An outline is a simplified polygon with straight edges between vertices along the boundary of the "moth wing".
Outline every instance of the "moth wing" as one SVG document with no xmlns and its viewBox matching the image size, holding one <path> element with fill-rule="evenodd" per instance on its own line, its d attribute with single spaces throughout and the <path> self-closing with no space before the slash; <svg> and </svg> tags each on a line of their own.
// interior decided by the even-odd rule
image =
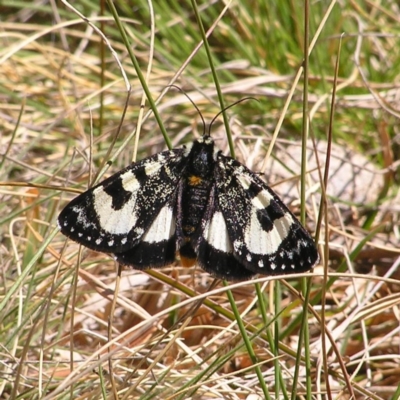
<svg viewBox="0 0 400 400">
<path fill-rule="evenodd" d="M 176 225 L 174 212 L 175 196 L 173 196 L 161 209 L 156 217 L 136 245 L 125 251 L 113 254 L 115 259 L 119 263 L 141 270 L 152 267 L 156 268 L 166 266 L 172 263 L 175 259 L 176 247 Z"/>
<path fill-rule="evenodd" d="M 97 251 L 112 253 L 122 253 L 135 246 L 150 227 L 174 193 L 186 165 L 185 148 L 181 148 L 159 153 L 131 165 L 78 196 L 69 203 L 60 214 L 58 220 L 58 225 L 62 233 L 73 240 L 87 247 Z"/>
<path fill-rule="evenodd" d="M 198 264 L 206 271 L 217 278 L 229 280 L 245 280 L 250 278 L 257 273 L 244 267 L 240 260 L 234 256 L 234 250 L 226 221 L 217 198 L 217 192 L 215 186 L 212 191 L 206 211 L 202 221 L 201 230 L 195 240 L 196 244 L 194 246 L 197 257 Z"/>
<path fill-rule="evenodd" d="M 233 250 L 234 258 L 247 269 L 252 272 L 268 275 L 301 272 L 309 270 L 319 259 L 318 253 L 313 240 L 309 234 L 276 194 L 255 174 L 236 160 L 219 154 L 217 158 L 216 175 L 216 197 L 221 214 L 218 218 L 224 221 Z"/>
</svg>

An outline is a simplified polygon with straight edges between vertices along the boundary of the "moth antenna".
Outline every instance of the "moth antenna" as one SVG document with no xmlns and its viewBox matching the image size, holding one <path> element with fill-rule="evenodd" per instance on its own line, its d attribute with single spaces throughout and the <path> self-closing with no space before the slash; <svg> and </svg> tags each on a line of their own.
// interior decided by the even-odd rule
<svg viewBox="0 0 400 400">
<path fill-rule="evenodd" d="M 212 120 L 209 126 L 209 131 L 208 136 L 211 136 L 211 128 L 213 124 L 220 115 L 229 109 L 238 104 L 247 100 L 254 100 L 258 102 L 259 102 L 259 100 L 253 97 L 249 96 L 239 100 L 229 105 L 222 110 L 217 113 Z"/>
<path fill-rule="evenodd" d="M 172 85 L 167 85 L 167 87 L 171 87 L 176 89 L 182 93 L 191 103 L 194 106 L 198 113 L 202 121 L 203 127 L 203 132 L 202 136 L 204 137 L 206 134 L 206 126 L 205 121 L 200 110 L 196 104 L 194 102 L 187 94 L 185 91 L 184 91 L 179 87 L 177 85 L 171 84 Z"/>
</svg>

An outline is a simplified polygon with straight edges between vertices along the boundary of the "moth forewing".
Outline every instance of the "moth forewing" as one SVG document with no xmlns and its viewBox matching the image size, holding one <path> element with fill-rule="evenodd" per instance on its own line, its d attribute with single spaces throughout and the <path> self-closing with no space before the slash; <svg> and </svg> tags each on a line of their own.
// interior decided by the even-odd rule
<svg viewBox="0 0 400 400">
<path fill-rule="evenodd" d="M 95 250 L 109 253 L 122 252 L 128 250 L 137 245 L 140 240 L 156 219 L 160 212 L 173 195 L 185 165 L 184 148 L 159 153 L 133 164 L 103 181 L 80 195 L 65 206 L 58 219 L 58 225 L 62 233 L 73 240 Z"/>
</svg>

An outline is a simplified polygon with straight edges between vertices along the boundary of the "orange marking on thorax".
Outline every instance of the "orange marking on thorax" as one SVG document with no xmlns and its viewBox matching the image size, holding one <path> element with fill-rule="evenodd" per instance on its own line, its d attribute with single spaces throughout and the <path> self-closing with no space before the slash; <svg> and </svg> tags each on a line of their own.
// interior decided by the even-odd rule
<svg viewBox="0 0 400 400">
<path fill-rule="evenodd" d="M 195 175 L 192 175 L 188 177 L 188 181 L 190 186 L 197 186 L 201 184 L 203 180 L 202 178 Z"/>
</svg>

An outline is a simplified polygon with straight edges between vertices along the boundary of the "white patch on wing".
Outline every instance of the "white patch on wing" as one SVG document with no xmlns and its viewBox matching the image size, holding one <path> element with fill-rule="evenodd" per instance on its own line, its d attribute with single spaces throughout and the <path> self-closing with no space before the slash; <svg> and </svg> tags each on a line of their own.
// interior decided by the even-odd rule
<svg viewBox="0 0 400 400">
<path fill-rule="evenodd" d="M 163 162 L 163 158 L 160 154 L 158 158 L 159 160 L 160 161 L 155 161 L 147 162 L 145 165 L 145 172 L 148 177 L 149 177 L 155 174 L 161 169 L 163 165 L 162 160 Z"/>
<path fill-rule="evenodd" d="M 187 157 L 190 153 L 193 146 L 193 142 L 188 144 L 187 144 L 183 146 L 184 152 L 184 156 Z"/>
<path fill-rule="evenodd" d="M 284 239 L 286 238 L 294 221 L 291 215 L 287 213 L 282 217 L 273 221 L 273 228 L 269 231 L 265 231 L 258 220 L 257 213 L 257 208 L 253 208 L 252 211 L 249 225 L 245 232 L 245 243 L 248 250 L 252 253 L 263 255 L 270 255 L 276 252 Z"/>
<path fill-rule="evenodd" d="M 124 190 L 133 193 L 137 192 L 141 185 L 140 184 L 135 175 L 135 174 L 130 171 L 128 171 L 123 174 L 120 177 Z M 97 189 L 101 189 L 101 185 L 100 187 Z"/>
<path fill-rule="evenodd" d="M 115 234 L 124 235 L 128 234 L 137 222 L 137 215 L 134 211 L 136 204 L 137 194 L 137 190 L 133 192 L 129 200 L 125 203 L 121 209 L 115 210 L 112 206 L 112 197 L 105 192 L 101 186 L 93 190 L 93 197 L 94 207 L 99 220 L 100 225 L 102 229 L 111 234 Z M 138 182 L 135 177 L 129 181 L 123 180 L 124 189 L 132 192 L 131 188 L 136 187 L 134 182 Z M 124 177 L 129 173 L 127 172 Z"/>
<path fill-rule="evenodd" d="M 221 251 L 228 253 L 232 253 L 233 249 L 232 244 L 229 238 L 225 220 L 222 213 L 219 211 L 215 212 L 210 221 L 206 223 L 203 233 L 203 235 L 207 242 L 214 248 Z"/>
<path fill-rule="evenodd" d="M 285 213 L 284 216 L 273 221 L 273 228 L 269 231 L 265 231 L 259 221 L 257 214 L 258 210 L 263 210 L 270 205 L 273 200 L 272 194 L 268 190 L 263 190 L 251 199 L 252 209 L 249 224 L 245 232 L 245 243 L 248 250 L 252 253 L 263 255 L 269 255 L 275 253 L 279 248 L 282 242 L 287 236 L 294 221 L 292 217 L 289 213 Z M 250 185 L 250 181 L 248 175 L 241 175 L 238 179 L 244 188 L 248 188 Z"/>
<path fill-rule="evenodd" d="M 268 191 L 266 190 L 262 190 L 251 200 L 252 204 L 259 209 L 262 209 L 269 206 L 273 198 L 272 194 Z M 241 185 L 246 191 L 250 188 L 252 180 L 250 175 L 244 173 L 237 175 L 237 179 Z"/>
<path fill-rule="evenodd" d="M 154 243 L 159 242 L 170 239 L 174 235 L 176 226 L 173 211 L 169 206 L 164 206 L 159 213 L 147 231 L 142 238 L 142 241 L 145 241 L 149 243 Z"/>
<path fill-rule="evenodd" d="M 246 190 L 250 187 L 251 181 L 248 175 L 242 174 L 237 176 L 237 179 L 245 190 Z"/>
<path fill-rule="evenodd" d="M 273 197 L 267 190 L 263 190 L 255 196 L 251 201 L 254 206 L 258 209 L 263 209 L 269 206 Z"/>
</svg>

